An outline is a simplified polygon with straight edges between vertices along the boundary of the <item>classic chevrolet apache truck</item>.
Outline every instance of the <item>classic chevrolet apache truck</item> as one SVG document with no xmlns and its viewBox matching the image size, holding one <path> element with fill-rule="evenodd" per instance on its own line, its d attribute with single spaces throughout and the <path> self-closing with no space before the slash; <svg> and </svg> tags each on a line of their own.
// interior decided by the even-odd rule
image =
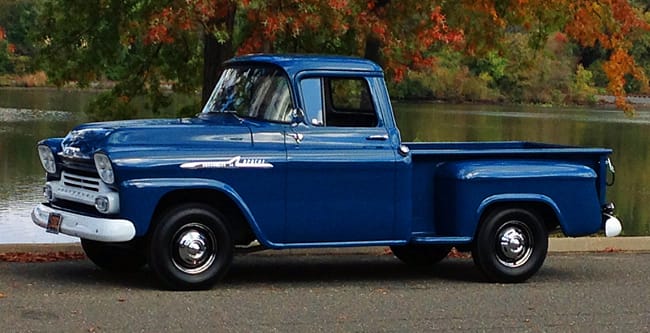
<svg viewBox="0 0 650 333">
<path fill-rule="evenodd" d="M 32 221 L 50 232 L 80 237 L 83 250 L 96 265 L 108 270 L 134 270 L 147 264 L 164 286 L 173 289 L 207 289 L 226 274 L 236 250 L 369 246 L 389 246 L 396 257 L 411 265 L 431 265 L 445 258 L 452 247 L 471 252 L 474 261 L 490 281 L 521 282 L 532 276 L 545 261 L 549 232 L 558 229 L 570 237 L 589 235 L 604 230 L 607 236 L 617 236 L 622 228 L 611 203 L 606 202 L 606 186 L 613 173 L 609 149 L 572 147 L 525 142 L 402 143 L 380 67 L 371 61 L 355 58 L 326 56 L 252 55 L 234 58 L 225 63 L 222 74 L 208 102 L 196 117 L 91 123 L 78 126 L 63 138 L 48 138 L 38 143 L 38 153 L 46 173 L 45 202 L 33 208 Z"/>
</svg>

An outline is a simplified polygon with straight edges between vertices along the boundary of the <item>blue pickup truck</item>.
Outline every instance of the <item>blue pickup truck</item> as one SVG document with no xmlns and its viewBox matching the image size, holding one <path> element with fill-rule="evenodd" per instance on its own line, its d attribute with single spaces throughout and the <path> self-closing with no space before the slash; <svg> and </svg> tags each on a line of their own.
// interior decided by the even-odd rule
<svg viewBox="0 0 650 333">
<path fill-rule="evenodd" d="M 148 265 L 165 287 L 173 289 L 207 289 L 225 275 L 237 250 L 370 246 L 389 246 L 395 256 L 410 265 L 431 265 L 445 258 L 452 247 L 471 252 L 476 264 L 490 281 L 523 282 L 539 270 L 547 254 L 549 231 L 560 229 L 566 236 L 584 236 L 604 231 L 607 236 L 617 236 L 622 228 L 611 203 L 606 202 L 606 188 L 613 172 L 609 149 L 572 147 L 525 142 L 402 143 L 380 67 L 369 60 L 331 56 L 248 55 L 226 61 L 222 75 L 204 109 L 193 118 L 137 120 L 83 124 L 75 128 L 63 138 L 48 138 L 38 143 L 38 152 L 46 173 L 45 202 L 34 207 L 31 219 L 49 232 L 80 237 L 83 250 L 96 265 L 108 270 L 133 270 Z"/>
</svg>

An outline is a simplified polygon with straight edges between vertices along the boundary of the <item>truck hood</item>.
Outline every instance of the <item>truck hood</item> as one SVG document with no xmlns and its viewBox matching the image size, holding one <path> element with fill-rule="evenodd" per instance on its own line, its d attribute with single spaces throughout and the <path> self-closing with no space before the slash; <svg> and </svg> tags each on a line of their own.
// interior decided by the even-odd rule
<svg viewBox="0 0 650 333">
<path fill-rule="evenodd" d="M 246 124 L 234 116 L 227 114 L 217 114 L 196 118 L 158 119 L 135 120 L 91 123 L 80 125 L 69 132 L 62 142 L 61 153 L 64 157 L 69 157 L 79 159 L 90 159 L 95 152 L 102 151 L 111 154 L 123 151 L 156 150 L 163 148 L 169 150 L 188 148 L 200 149 L 204 147 L 213 149 L 234 144 L 241 146 L 251 145 L 251 132 Z"/>
</svg>

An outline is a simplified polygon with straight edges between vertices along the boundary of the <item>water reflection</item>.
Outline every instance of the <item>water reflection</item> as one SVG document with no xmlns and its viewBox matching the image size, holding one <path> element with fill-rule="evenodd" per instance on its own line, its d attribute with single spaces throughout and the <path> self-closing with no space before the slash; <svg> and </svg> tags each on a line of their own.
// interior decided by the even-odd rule
<svg viewBox="0 0 650 333">
<path fill-rule="evenodd" d="M 77 114 L 81 114 L 88 103 L 98 92 L 93 90 L 64 90 L 52 88 L 32 88 L 28 89 L 20 88 L 0 88 L 0 107 L 10 108 L 40 110 L 61 110 Z"/>
<path fill-rule="evenodd" d="M 62 235 L 57 235 L 45 233 L 43 229 L 34 225 L 31 221 L 30 213 L 35 203 L 40 202 L 42 197 L 39 184 L 43 183 L 43 174 L 37 176 L 30 176 L 11 179 L 3 179 L 2 185 L 0 185 L 0 222 L 0 243 L 6 244 L 15 243 L 42 243 L 65 242 L 78 242 L 77 238 L 70 237 Z"/>
<path fill-rule="evenodd" d="M 0 108 L 0 122 L 6 123 L 13 122 L 29 122 L 38 121 L 46 119 L 49 121 L 63 121 L 72 119 L 72 113 L 64 111 L 42 110 L 26 109 L 4 108 Z"/>
<path fill-rule="evenodd" d="M 79 112 L 88 100 L 90 94 L 65 92 L 51 89 L 0 89 L 0 243 L 29 243 L 74 242 L 76 238 L 45 233 L 43 229 L 36 226 L 31 222 L 30 214 L 32 206 L 41 201 L 44 176 L 35 148 L 38 141 L 43 138 L 63 135 L 82 119 Z"/>
<path fill-rule="evenodd" d="M 395 107 L 397 119 L 404 141 L 488 141 L 507 140 L 538 141 L 560 144 L 614 148 L 613 159 L 617 168 L 617 177 L 615 187 L 609 189 L 609 199 L 617 203 L 617 210 L 624 223 L 624 234 L 629 235 L 650 235 L 650 211 L 646 204 L 650 199 L 650 153 L 648 132 L 650 128 L 650 112 L 639 111 L 634 118 L 625 117 L 620 111 L 571 108 L 559 109 L 470 105 L 404 104 L 397 103 Z M 0 89 L 0 243 L 71 242 L 77 238 L 48 234 L 31 222 L 30 213 L 32 207 L 42 198 L 43 173 L 35 148 L 37 141 L 46 137 L 63 136 L 75 125 L 83 121 L 80 112 L 93 94 L 85 92 L 75 92 L 52 90 Z"/>
</svg>

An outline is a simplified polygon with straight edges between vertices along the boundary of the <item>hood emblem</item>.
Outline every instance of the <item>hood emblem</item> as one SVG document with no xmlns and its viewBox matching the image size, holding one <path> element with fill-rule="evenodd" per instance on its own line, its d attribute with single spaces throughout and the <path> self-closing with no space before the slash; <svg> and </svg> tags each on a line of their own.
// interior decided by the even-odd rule
<svg viewBox="0 0 650 333">
<path fill-rule="evenodd" d="M 251 168 L 264 169 L 273 168 L 273 164 L 267 162 L 263 159 L 249 158 L 242 158 L 241 156 L 237 156 L 225 161 L 214 161 L 192 162 L 184 163 L 180 165 L 181 168 L 188 169 L 196 169 L 219 168 L 231 169 L 242 168 Z"/>
<path fill-rule="evenodd" d="M 90 158 L 90 157 L 82 152 L 81 148 L 67 146 L 69 147 L 64 147 L 62 152 L 59 153 L 61 156 L 69 158 L 84 159 Z"/>
</svg>

